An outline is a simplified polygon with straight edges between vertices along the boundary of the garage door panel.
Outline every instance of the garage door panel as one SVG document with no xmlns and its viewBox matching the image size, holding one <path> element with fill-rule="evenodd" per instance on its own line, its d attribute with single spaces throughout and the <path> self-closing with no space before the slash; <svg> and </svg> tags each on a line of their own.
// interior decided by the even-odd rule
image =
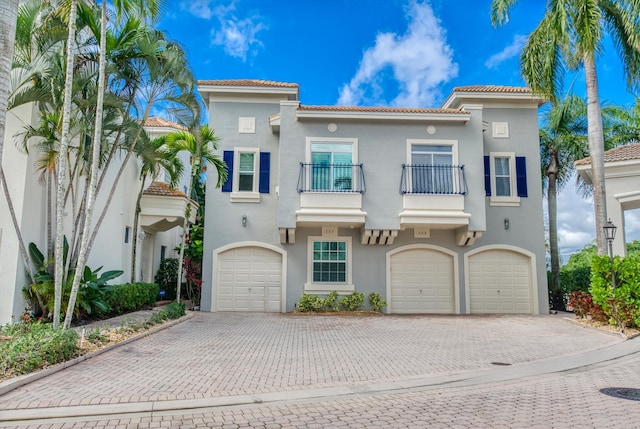
<svg viewBox="0 0 640 429">
<path fill-rule="evenodd" d="M 532 289 L 530 260 L 527 256 L 508 250 L 488 250 L 468 257 L 470 308 L 471 313 L 531 313 L 532 305 Z"/>
<path fill-rule="evenodd" d="M 282 261 L 282 255 L 272 250 L 249 246 L 232 249 L 218 254 L 217 291 L 216 297 L 217 301 L 216 308 L 220 311 L 260 311 L 277 312 L 281 311 Z"/>
<path fill-rule="evenodd" d="M 391 305 L 393 313 L 454 313 L 453 273 L 453 257 L 433 249 L 409 249 L 392 255 L 390 259 Z"/>
</svg>

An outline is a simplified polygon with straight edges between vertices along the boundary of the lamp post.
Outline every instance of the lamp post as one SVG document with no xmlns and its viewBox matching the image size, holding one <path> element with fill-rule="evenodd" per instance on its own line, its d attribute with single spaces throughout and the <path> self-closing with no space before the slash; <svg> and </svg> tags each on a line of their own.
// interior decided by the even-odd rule
<svg viewBox="0 0 640 429">
<path fill-rule="evenodd" d="M 613 289 L 616 289 L 615 272 L 613 268 L 614 255 L 613 254 L 612 244 L 615 237 L 616 232 L 617 228 L 609 219 L 603 228 L 606 239 L 608 243 L 609 255 L 612 265 L 611 271 L 612 277 L 612 285 Z"/>
</svg>

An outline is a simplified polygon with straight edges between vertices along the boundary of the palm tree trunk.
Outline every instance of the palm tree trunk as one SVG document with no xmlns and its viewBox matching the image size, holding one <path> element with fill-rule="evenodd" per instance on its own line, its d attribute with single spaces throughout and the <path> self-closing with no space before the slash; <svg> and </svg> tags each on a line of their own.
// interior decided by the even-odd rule
<svg viewBox="0 0 640 429">
<path fill-rule="evenodd" d="M 65 87 L 63 110 L 63 120 L 59 153 L 58 154 L 58 179 L 56 197 L 56 229 L 55 252 L 55 276 L 53 324 L 54 328 L 58 328 L 60 324 L 60 317 L 63 279 L 64 275 L 63 258 L 64 212 L 64 200 L 67 169 L 67 155 L 69 144 L 69 135 L 72 97 L 73 71 L 74 59 L 76 26 L 77 0 L 71 0 L 71 6 L 69 18 L 68 30 Z"/>
<path fill-rule="evenodd" d="M 550 156 L 550 163 L 547 169 L 548 185 L 547 195 L 549 224 L 549 238 L 551 271 L 551 283 L 550 287 L 552 296 L 552 308 L 556 310 L 565 310 L 560 281 L 559 252 L 557 229 L 557 175 L 558 169 L 557 152 L 552 150 Z"/>
<path fill-rule="evenodd" d="M 131 283 L 136 283 L 136 264 L 138 239 L 138 229 L 139 219 L 141 208 L 141 199 L 143 195 L 146 178 L 146 176 L 141 178 L 142 183 L 137 198 L 135 211 L 134 215 L 133 230 L 132 245 L 131 268 Z"/>
<path fill-rule="evenodd" d="M 10 81 L 10 76 L 12 64 L 17 20 L 19 0 L 11 0 L 9 1 L 3 1 L 0 5 L 0 167 L 2 164 L 2 156 L 6 123 L 6 115 Z"/>
<path fill-rule="evenodd" d="M 65 329 L 69 328 L 72 320 L 77 296 L 82 276 L 90 249 L 89 242 L 89 230 L 91 225 L 93 210 L 95 204 L 101 148 L 102 136 L 103 110 L 106 75 L 106 31 L 107 23 L 106 14 L 107 2 L 103 0 L 102 4 L 99 66 L 97 99 L 94 135 L 92 145 L 92 152 L 91 175 L 85 214 L 83 221 L 82 235 L 80 249 L 66 315 L 64 325 Z"/>
<path fill-rule="evenodd" d="M 604 140 L 601 109 L 599 101 L 597 75 L 593 53 L 586 53 L 583 58 L 586 79 L 587 97 L 588 138 L 591 161 L 593 192 L 593 196 L 595 215 L 596 241 L 599 256 L 607 253 L 607 244 L 603 228 L 607 220 L 606 198 L 604 168 Z"/>
<path fill-rule="evenodd" d="M 112 184 L 110 192 L 100 215 L 93 230 L 89 243 L 89 247 L 91 247 L 97 235 L 97 233 L 105 217 L 107 211 L 110 205 L 110 203 L 115 193 L 116 188 L 132 154 L 136 144 L 142 131 L 139 131 L 127 150 L 127 154 L 120 167 Z M 146 108 L 145 112 L 141 121 L 144 125 L 149 116 L 151 108 L 151 103 L 149 103 Z"/>
</svg>

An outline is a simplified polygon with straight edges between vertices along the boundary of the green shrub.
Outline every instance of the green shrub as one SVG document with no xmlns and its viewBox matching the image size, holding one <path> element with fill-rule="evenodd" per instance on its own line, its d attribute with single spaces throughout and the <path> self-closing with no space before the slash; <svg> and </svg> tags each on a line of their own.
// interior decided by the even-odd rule
<svg viewBox="0 0 640 429">
<path fill-rule="evenodd" d="M 155 283 L 158 285 L 160 290 L 165 290 L 164 300 L 176 300 L 176 288 L 178 276 L 179 260 L 174 258 L 166 258 L 161 263 L 154 279 Z"/>
<path fill-rule="evenodd" d="M 105 298 L 106 302 L 111 308 L 113 314 L 124 314 L 130 312 L 137 311 L 147 307 L 152 307 L 155 303 L 158 296 L 159 286 L 154 283 L 131 283 L 112 286 L 110 291 L 106 293 Z"/>
<path fill-rule="evenodd" d="M 387 305 L 386 301 L 382 300 L 382 298 L 380 294 L 376 293 L 371 293 L 368 297 L 369 304 L 371 311 L 377 312 L 381 312 L 383 308 Z"/>
<path fill-rule="evenodd" d="M 185 315 L 185 304 L 181 302 L 173 301 L 158 312 L 153 314 L 148 320 L 147 325 L 153 325 L 161 323 L 166 320 L 170 320 L 177 319 Z"/>
<path fill-rule="evenodd" d="M 0 343 L 0 371 L 3 375 L 9 373 L 23 374 L 70 359 L 78 352 L 77 343 L 78 335 L 75 330 L 55 329 L 50 324 L 34 323 L 22 328 L 22 332 L 10 329 L 3 329 L 1 334 L 10 337 Z M 12 333 L 16 336 L 7 335 Z"/>
<path fill-rule="evenodd" d="M 303 293 L 300 299 L 296 305 L 298 311 L 303 312 L 337 311 L 336 299 L 338 295 L 336 291 L 332 291 L 326 298 L 321 298 L 320 296 Z"/>
<path fill-rule="evenodd" d="M 640 326 L 640 256 L 623 258 L 616 255 L 612 264 L 608 256 L 595 256 L 591 269 L 591 293 L 595 303 L 601 305 L 606 315 L 614 321 L 621 330 L 630 325 Z M 612 268 L 615 273 L 616 287 L 614 290 L 612 283 Z"/>
<path fill-rule="evenodd" d="M 365 296 L 364 293 L 353 292 L 351 295 L 343 296 L 338 302 L 340 308 L 345 309 L 349 311 L 357 311 L 362 310 L 363 305 Z"/>
<path fill-rule="evenodd" d="M 316 295 L 311 295 L 303 293 L 301 297 L 296 306 L 297 306 L 298 311 L 303 312 L 311 312 L 322 311 L 324 304 L 324 300 Z"/>
</svg>

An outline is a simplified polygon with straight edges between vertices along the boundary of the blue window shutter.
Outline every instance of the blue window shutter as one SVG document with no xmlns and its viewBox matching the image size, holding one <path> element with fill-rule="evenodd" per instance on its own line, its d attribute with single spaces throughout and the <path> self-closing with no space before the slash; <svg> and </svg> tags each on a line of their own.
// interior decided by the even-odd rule
<svg viewBox="0 0 640 429">
<path fill-rule="evenodd" d="M 234 151 L 223 151 L 223 160 L 227 166 L 227 172 L 228 174 L 227 179 L 222 186 L 222 192 L 232 192 L 233 173 L 233 169 Z"/>
<path fill-rule="evenodd" d="M 260 170 L 259 175 L 259 193 L 269 193 L 270 183 L 270 152 L 260 152 L 260 159 L 259 166 Z"/>
<path fill-rule="evenodd" d="M 490 166 L 490 156 L 484 156 L 484 176 L 485 192 L 486 196 L 491 196 L 491 187 Z"/>
<path fill-rule="evenodd" d="M 527 187 L 526 166 L 526 157 L 516 157 L 516 169 L 517 189 L 517 193 L 519 197 L 528 197 Z"/>
</svg>

